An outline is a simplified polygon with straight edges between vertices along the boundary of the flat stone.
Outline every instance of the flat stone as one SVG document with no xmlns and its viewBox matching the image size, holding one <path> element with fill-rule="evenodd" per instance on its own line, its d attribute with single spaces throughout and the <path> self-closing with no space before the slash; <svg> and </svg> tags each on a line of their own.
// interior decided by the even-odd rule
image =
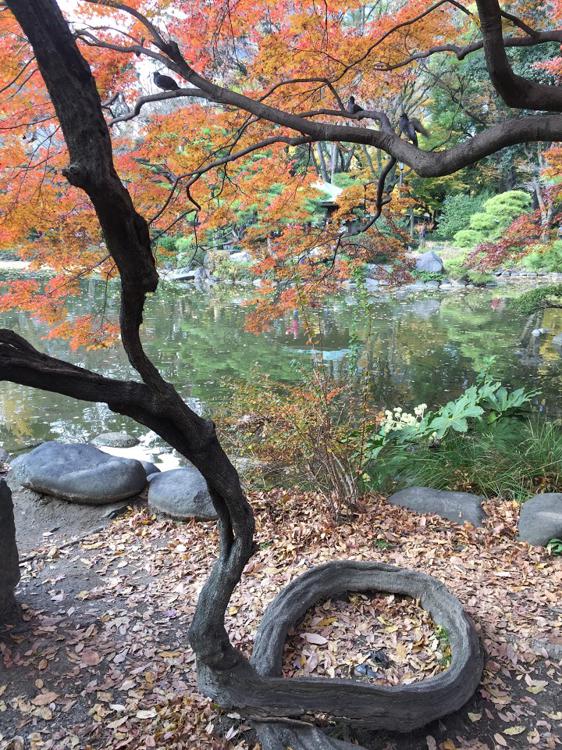
<svg viewBox="0 0 562 750">
<path fill-rule="evenodd" d="M 97 505 L 105 505 L 134 496 L 141 492 L 146 484 L 146 473 L 140 461 L 112 456 L 89 444 L 66 444 L 54 441 L 44 443 L 30 452 L 20 456 L 12 462 L 12 470 L 17 481 L 26 488 L 73 502 Z"/>
<path fill-rule="evenodd" d="M 481 505 L 482 497 L 468 493 L 444 491 L 425 487 L 410 487 L 394 494 L 387 500 L 390 504 L 407 508 L 423 514 L 430 513 L 439 515 L 444 518 L 461 523 L 468 522 L 476 526 L 481 526 L 485 515 Z"/>
<path fill-rule="evenodd" d="M 428 251 L 419 256 L 416 260 L 416 270 L 418 271 L 430 273 L 442 273 L 444 270 L 444 265 L 442 259 L 433 251 Z"/>
<path fill-rule="evenodd" d="M 552 538 L 562 538 L 562 493 L 544 493 L 535 496 L 524 503 L 521 509 L 519 521 L 519 539 L 535 546 L 545 546 Z"/>
<path fill-rule="evenodd" d="M 128 448 L 133 447 L 139 444 L 139 439 L 124 432 L 107 432 L 109 433 L 104 433 L 97 436 L 91 441 L 93 445 L 100 446 L 105 446 L 119 448 Z"/>
<path fill-rule="evenodd" d="M 0 480 L 0 623 L 6 622 L 17 611 L 17 607 L 14 595 L 14 591 L 20 579 L 19 558 L 16 543 L 12 494 L 5 480 Z"/>
<path fill-rule="evenodd" d="M 179 520 L 185 520 L 193 518 L 204 520 L 217 520 L 217 515 L 212 503 L 206 481 L 201 474 L 194 466 L 167 471 L 151 476 L 149 484 L 148 497 L 149 508 Z"/>
</svg>

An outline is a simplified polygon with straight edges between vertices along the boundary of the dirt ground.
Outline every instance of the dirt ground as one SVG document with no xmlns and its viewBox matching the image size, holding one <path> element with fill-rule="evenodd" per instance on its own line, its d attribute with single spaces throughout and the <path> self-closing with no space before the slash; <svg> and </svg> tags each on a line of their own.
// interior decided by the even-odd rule
<svg viewBox="0 0 562 750">
<path fill-rule="evenodd" d="M 214 523 L 178 523 L 153 517 L 141 506 L 113 520 L 104 519 L 105 528 L 69 545 L 66 533 L 31 523 L 20 538 L 23 551 L 22 580 L 17 592 L 24 619 L 0 632 L 0 748 L 44 750 L 138 748 L 252 750 L 257 747 L 251 726 L 236 714 L 222 715 L 218 708 L 197 693 L 194 656 L 187 642 L 187 632 L 199 590 L 212 563 L 217 540 Z M 370 498 L 363 513 L 351 522 L 335 526 L 323 511 L 321 498 L 279 490 L 250 497 L 257 516 L 259 550 L 249 563 L 244 577 L 231 602 L 227 624 L 233 643 L 249 654 L 254 633 L 265 606 L 289 580 L 314 565 L 333 559 L 371 559 L 418 569 L 443 580 L 461 600 L 480 633 L 487 657 L 483 682 L 472 700 L 459 712 L 407 736 L 364 732 L 354 736 L 365 748 L 385 750 L 487 750 L 530 747 L 554 749 L 560 746 L 562 651 L 560 586 L 562 579 L 559 560 L 514 539 L 518 508 L 511 502 L 489 502 L 486 526 L 480 530 L 389 506 L 381 498 Z M 84 536 L 86 521 L 70 521 L 70 510 L 66 518 L 74 536 Z M 326 727 L 335 736 L 344 737 L 339 727 Z M 34 549 L 26 547 L 35 532 Z"/>
</svg>

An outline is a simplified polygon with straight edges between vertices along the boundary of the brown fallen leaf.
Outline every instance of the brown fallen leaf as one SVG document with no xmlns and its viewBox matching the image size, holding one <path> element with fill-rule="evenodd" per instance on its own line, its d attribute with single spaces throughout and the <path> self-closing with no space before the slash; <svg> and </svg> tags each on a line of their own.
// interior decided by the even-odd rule
<svg viewBox="0 0 562 750">
<path fill-rule="evenodd" d="M 41 693 L 30 701 L 36 706 L 45 706 L 54 701 L 60 696 L 57 693 L 50 691 Z"/>
<path fill-rule="evenodd" d="M 327 643 L 328 639 L 318 634 L 312 633 L 302 633 L 301 636 L 303 638 L 309 643 L 319 645 L 323 645 Z"/>
<path fill-rule="evenodd" d="M 81 666 L 97 666 L 102 660 L 100 654 L 93 650 L 85 649 L 81 654 Z"/>
</svg>

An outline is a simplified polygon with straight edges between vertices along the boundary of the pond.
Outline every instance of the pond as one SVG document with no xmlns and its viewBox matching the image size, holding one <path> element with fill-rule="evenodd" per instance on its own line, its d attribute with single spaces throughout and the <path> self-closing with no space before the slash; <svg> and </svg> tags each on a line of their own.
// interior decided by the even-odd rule
<svg viewBox="0 0 562 750">
<path fill-rule="evenodd" d="M 507 385 L 541 389 L 535 407 L 552 417 L 562 416 L 559 396 L 562 383 L 561 356 L 551 342 L 554 334 L 562 331 L 562 311 L 546 311 L 542 324 L 550 332 L 521 344 L 527 319 L 510 308 L 507 300 L 521 293 L 521 288 L 504 286 L 486 290 L 468 290 L 406 298 L 395 295 L 375 299 L 367 311 L 359 305 L 353 295 L 340 295 L 307 315 L 308 330 L 296 316 L 273 322 L 270 330 L 257 336 L 244 330 L 248 310 L 241 297 L 223 292 L 207 295 L 193 291 L 192 287 L 167 283 L 149 301 L 145 317 L 144 339 L 149 353 L 164 374 L 184 396 L 203 403 L 211 411 L 229 395 L 228 381 L 268 376 L 277 381 L 296 382 L 320 351 L 327 366 L 337 373 L 348 359 L 353 340 L 364 342 L 355 365 L 368 375 L 372 401 L 384 408 L 412 406 L 424 401 L 431 407 L 457 396 L 474 378 L 488 356 L 496 356 L 493 373 Z M 147 431 L 127 418 L 112 414 L 105 405 L 90 404 L 4 382 L 0 384 L 0 442 L 10 453 L 44 440 L 85 441 L 104 431 L 122 429 L 139 436 Z M 112 377 L 135 377 L 120 347 L 107 350 L 69 352 L 65 342 L 44 340 L 45 329 L 23 313 L 0 314 L 0 326 L 14 329 L 44 351 Z M 82 295 L 71 304 L 71 315 L 79 315 L 104 302 L 106 287 L 92 279 L 83 283 Z M 109 306 L 116 306 L 116 296 L 110 291 Z M 314 347 L 307 331 L 314 330 Z"/>
</svg>

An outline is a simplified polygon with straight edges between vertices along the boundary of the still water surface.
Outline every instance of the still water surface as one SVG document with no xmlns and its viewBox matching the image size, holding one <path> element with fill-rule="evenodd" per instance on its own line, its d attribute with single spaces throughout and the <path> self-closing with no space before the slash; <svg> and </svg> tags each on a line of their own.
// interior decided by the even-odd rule
<svg viewBox="0 0 562 750">
<path fill-rule="evenodd" d="M 167 284 L 150 300 L 145 317 L 144 339 L 149 353 L 168 380 L 174 383 L 184 397 L 197 399 L 212 410 L 229 396 L 228 381 L 269 376 L 275 381 L 297 381 L 312 360 L 314 348 L 322 353 L 326 366 L 337 372 L 349 357 L 351 339 L 355 333 L 366 344 L 358 357 L 358 367 L 368 372 L 373 402 L 384 407 L 410 407 L 423 401 L 432 407 L 458 395 L 473 379 L 487 357 L 497 356 L 494 374 L 512 387 L 541 388 L 541 396 L 534 401 L 537 408 L 554 417 L 562 416 L 559 394 L 562 383 L 562 358 L 551 342 L 554 334 L 562 331 L 562 311 L 547 311 L 541 323 L 550 333 L 535 339 L 531 336 L 521 345 L 527 319 L 512 310 L 505 300 L 521 293 L 516 288 L 504 287 L 406 299 L 388 298 L 375 301 L 370 312 L 361 311 L 352 296 L 340 296 L 309 315 L 316 339 L 313 347 L 301 320 L 291 317 L 273 323 L 270 331 L 257 336 L 243 330 L 248 311 L 234 295 L 205 296 L 186 286 Z M 104 431 L 122 429 L 139 436 L 147 431 L 128 419 L 111 413 L 104 405 L 90 404 L 4 382 L 0 384 L 0 443 L 10 452 L 43 440 L 86 440 Z M 70 352 L 63 342 L 42 340 L 46 330 L 24 314 L 11 313 L 0 315 L 0 326 L 14 329 L 44 351 L 113 377 L 135 377 L 120 347 L 108 350 Z M 82 296 L 72 305 L 72 314 L 77 316 L 102 303 L 105 291 L 101 284 L 91 281 L 83 284 Z"/>
</svg>

